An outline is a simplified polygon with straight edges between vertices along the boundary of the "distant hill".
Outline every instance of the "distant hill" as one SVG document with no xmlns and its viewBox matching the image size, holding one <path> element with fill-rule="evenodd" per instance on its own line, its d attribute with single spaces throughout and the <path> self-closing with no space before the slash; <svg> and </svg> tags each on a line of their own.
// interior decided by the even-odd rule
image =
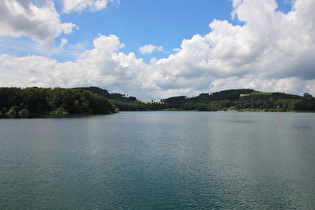
<svg viewBox="0 0 315 210">
<path fill-rule="evenodd" d="M 306 93 L 304 97 L 296 95 L 289 94 L 277 92 L 262 92 L 256 91 L 252 89 L 232 89 L 230 90 L 226 90 L 209 94 L 210 93 L 203 93 L 196 97 L 189 98 L 182 96 L 173 97 L 162 100 L 164 102 L 170 107 L 177 109 L 189 110 L 210 111 L 216 111 L 221 110 L 225 111 L 229 110 L 250 111 L 315 111 L 315 99 L 310 95 Z"/>
<path fill-rule="evenodd" d="M 311 95 L 306 93 L 302 96 L 295 95 L 277 92 L 262 92 L 251 89 L 235 89 L 227 90 L 211 93 L 202 93 L 198 96 L 194 97 L 178 96 L 162 99 L 161 102 L 146 102 L 138 101 L 136 97 L 118 93 L 110 93 L 106 90 L 93 86 L 91 87 L 82 87 L 70 89 L 62 88 L 40 88 L 36 87 L 26 88 L 0 88 L 0 116 L 9 116 L 35 114 L 63 114 L 67 113 L 72 114 L 88 114 L 93 113 L 102 114 L 115 112 L 117 107 L 121 111 L 137 111 L 160 110 L 187 110 L 210 111 L 227 111 L 231 110 L 244 111 L 275 111 L 279 112 L 292 111 L 298 111 L 315 112 L 315 98 Z"/>
<path fill-rule="evenodd" d="M 266 100 L 271 98 L 278 99 L 301 99 L 302 97 L 300 96 L 282 93 L 274 93 L 262 92 L 256 91 L 252 89 L 233 89 L 229 90 L 226 90 L 209 94 L 210 93 L 202 93 L 198 96 L 196 97 L 188 98 L 184 96 L 173 97 L 162 100 L 167 103 L 172 103 L 180 101 L 183 102 L 185 101 L 197 103 L 209 103 L 212 101 L 220 101 L 225 100 L 236 101 L 242 98 L 244 99 L 251 100 Z"/>
<path fill-rule="evenodd" d="M 117 93 L 109 93 L 107 90 L 99 88 L 100 87 L 91 86 L 89 87 L 84 87 L 72 88 L 75 89 L 82 89 L 87 90 L 102 96 L 106 97 L 107 99 L 111 99 L 119 101 L 129 102 L 133 102 L 137 101 L 137 98 L 132 96 L 129 96 L 129 97 L 123 94 Z"/>
<path fill-rule="evenodd" d="M 131 96 L 127 98 L 124 94 L 116 93 L 110 93 L 106 90 L 96 87 L 84 87 L 86 88 L 81 88 L 106 97 L 121 111 L 135 111 L 158 110 L 187 110 L 210 111 L 216 111 L 220 110 L 225 111 L 231 110 L 246 111 L 276 111 L 280 112 L 287 111 L 306 111 L 311 112 L 315 111 L 315 99 L 311 95 L 306 93 L 302 96 L 295 95 L 277 92 L 262 92 L 251 89 L 233 89 L 210 93 L 202 93 L 198 96 L 189 98 L 185 96 L 177 96 L 164 99 L 159 102 L 144 103 L 136 99 L 138 98 Z"/>
</svg>

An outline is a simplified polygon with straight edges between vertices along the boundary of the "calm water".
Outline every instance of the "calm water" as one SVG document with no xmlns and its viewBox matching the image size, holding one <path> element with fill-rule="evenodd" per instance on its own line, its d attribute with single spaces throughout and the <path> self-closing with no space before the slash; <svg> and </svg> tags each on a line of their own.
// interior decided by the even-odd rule
<svg viewBox="0 0 315 210">
<path fill-rule="evenodd" d="M 277 209 L 282 208 L 315 208 L 315 113 L 222 113 L 200 112 L 122 112 L 114 115 L 80 117 L 53 119 L 0 119 L 0 209 L 79 209 L 83 208 L 114 209 L 133 209 L 230 208 L 236 209 L 253 208 Z"/>
</svg>

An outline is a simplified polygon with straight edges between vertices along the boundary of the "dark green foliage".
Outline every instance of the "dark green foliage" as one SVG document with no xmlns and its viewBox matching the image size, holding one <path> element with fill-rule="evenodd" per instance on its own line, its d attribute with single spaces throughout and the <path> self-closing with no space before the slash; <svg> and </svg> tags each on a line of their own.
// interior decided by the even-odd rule
<svg viewBox="0 0 315 210">
<path fill-rule="evenodd" d="M 17 114 L 17 110 L 19 109 L 15 106 L 12 106 L 8 112 L 5 114 L 12 116 L 18 115 Z"/>
<path fill-rule="evenodd" d="M 249 94 L 255 91 L 251 89 L 233 89 L 231 90 L 226 90 L 218 92 L 217 92 L 210 94 L 209 99 L 210 101 L 214 101 L 227 100 L 225 99 L 233 101 L 239 99 L 241 94 Z"/>
<path fill-rule="evenodd" d="M 110 93 L 106 90 L 95 87 L 69 89 L 61 88 L 41 88 L 33 87 L 24 89 L 18 88 L 0 88 L 0 115 L 7 115 L 12 116 L 23 115 L 27 115 L 31 113 L 60 114 L 98 114 L 111 113 L 115 112 L 115 106 L 122 111 L 137 111 L 160 110 L 192 110 L 207 111 L 230 110 L 228 109 L 237 110 L 276 111 L 280 112 L 289 111 L 315 111 L 315 100 L 310 94 L 306 93 L 302 96 L 280 93 L 268 93 L 260 92 L 250 89 L 244 89 L 226 90 L 209 94 L 210 93 L 203 93 L 196 97 L 189 98 L 185 96 L 170 97 L 166 99 L 162 99 L 160 104 L 156 102 L 144 103 L 140 102 L 133 96 L 127 97 L 123 94 L 117 93 Z"/>
<path fill-rule="evenodd" d="M 87 87 L 73 88 L 76 89 L 82 89 L 87 90 L 93 93 L 95 93 L 102 96 L 106 97 L 108 99 L 112 99 L 116 101 L 133 102 L 137 101 L 137 98 L 132 96 L 129 96 L 129 97 L 123 94 L 117 93 L 110 93 L 106 90 L 102 89 L 98 87 L 90 86 L 92 87 Z"/>
<path fill-rule="evenodd" d="M 209 94 L 210 93 L 203 93 L 196 97 L 189 98 L 185 96 L 178 96 L 160 100 L 163 103 L 141 103 L 135 99 L 131 100 L 132 97 L 127 98 L 120 94 L 111 94 L 111 102 L 122 111 L 136 111 L 159 110 L 188 110 L 211 111 L 216 111 L 220 110 L 225 111 L 233 107 L 232 110 L 257 111 L 275 111 L 279 112 L 290 111 L 315 111 L 315 100 L 311 95 L 306 93 L 303 97 L 296 95 L 281 93 L 271 93 L 261 92 L 250 89 L 234 89 L 232 90 L 226 90 Z M 96 91 L 100 92 L 99 87 Z"/>
<path fill-rule="evenodd" d="M 315 109 L 315 98 L 308 94 L 304 94 L 304 97 L 298 100 L 297 101 L 294 105 L 294 109 L 297 110 L 310 111 L 314 111 Z"/>
<path fill-rule="evenodd" d="M 168 108 L 165 104 L 159 103 L 151 103 L 145 104 L 141 102 L 137 101 L 132 102 L 128 102 L 116 100 L 111 100 L 112 103 L 121 111 L 147 111 L 162 110 Z"/>
<path fill-rule="evenodd" d="M 92 93 L 90 91 L 79 89 L 53 88 L 55 89 L 47 88 L 41 88 L 34 87 L 25 89 L 17 88 L 0 88 L 0 114 L 15 115 L 42 114 L 89 114 L 93 113 L 102 114 L 115 113 L 115 106 L 104 97 L 100 95 Z"/>
<path fill-rule="evenodd" d="M 31 114 L 30 111 L 24 108 L 25 109 L 20 110 L 18 113 L 18 115 L 30 115 Z"/>
<path fill-rule="evenodd" d="M 189 110 L 210 111 L 227 110 L 233 107 L 232 110 L 239 110 L 274 111 L 282 112 L 287 111 L 315 111 L 315 99 L 309 94 L 305 92 L 304 97 L 295 95 L 282 93 L 266 93 L 260 92 L 250 89 L 237 89 L 235 90 L 227 90 L 210 94 L 206 93 L 203 93 L 196 97 L 189 98 L 182 96 L 177 97 L 173 97 L 166 99 L 162 100 L 165 104 L 168 109 L 177 108 L 175 109 Z"/>
<path fill-rule="evenodd" d="M 138 101 L 137 102 L 137 98 L 133 96 L 129 96 L 129 97 L 123 94 L 117 93 L 110 93 L 106 90 L 96 87 L 90 86 L 92 87 L 88 87 L 74 88 L 76 89 L 80 89 L 87 90 L 91 92 L 99 95 L 104 96 L 112 102 L 119 110 L 124 111 L 139 111 L 156 110 L 160 110 L 165 108 L 160 104 L 156 103 L 152 104 L 144 104 Z"/>
<path fill-rule="evenodd" d="M 175 97 L 172 97 L 164 100 L 162 101 L 170 106 L 169 108 L 181 109 L 184 107 L 182 107 L 185 102 L 187 98 L 186 96 L 179 96 Z"/>
</svg>

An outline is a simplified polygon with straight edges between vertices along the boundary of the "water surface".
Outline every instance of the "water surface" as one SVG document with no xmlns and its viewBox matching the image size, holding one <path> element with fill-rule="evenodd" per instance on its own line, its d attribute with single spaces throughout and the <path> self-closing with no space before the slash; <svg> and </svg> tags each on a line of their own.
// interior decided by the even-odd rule
<svg viewBox="0 0 315 210">
<path fill-rule="evenodd" d="M 106 209 L 128 208 L 137 209 L 218 208 L 286 208 L 315 208 L 315 115 L 311 113 L 236 113 L 198 112 L 122 112 L 117 114 L 110 115 L 44 119 L 0 119 L 0 209 L 36 209 L 40 208 L 53 209 L 101 208 Z"/>
</svg>

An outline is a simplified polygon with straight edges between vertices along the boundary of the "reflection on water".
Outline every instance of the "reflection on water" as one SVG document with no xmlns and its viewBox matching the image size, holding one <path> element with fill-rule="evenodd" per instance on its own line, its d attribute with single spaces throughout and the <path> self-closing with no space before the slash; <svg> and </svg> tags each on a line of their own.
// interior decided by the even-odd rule
<svg viewBox="0 0 315 210">
<path fill-rule="evenodd" d="M 0 209 L 7 208 L 13 209 L 36 208 L 62 209 L 75 208 L 101 208 L 105 209 L 122 208 L 159 208 L 163 209 L 184 208 L 315 208 L 315 168 L 313 162 L 315 155 L 315 115 L 295 113 L 220 113 L 198 112 L 122 112 L 118 114 L 102 116 L 87 116 L 83 118 L 37 119 L 0 119 Z"/>
</svg>

